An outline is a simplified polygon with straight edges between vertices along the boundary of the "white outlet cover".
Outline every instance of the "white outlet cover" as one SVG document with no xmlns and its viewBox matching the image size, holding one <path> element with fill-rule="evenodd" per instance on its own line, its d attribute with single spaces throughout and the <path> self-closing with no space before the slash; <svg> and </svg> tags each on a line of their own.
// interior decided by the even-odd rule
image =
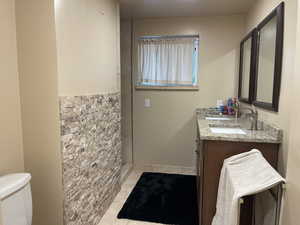
<svg viewBox="0 0 300 225">
<path fill-rule="evenodd" d="M 144 102 L 144 106 L 147 108 L 151 107 L 151 102 L 149 98 L 146 98 Z"/>
</svg>

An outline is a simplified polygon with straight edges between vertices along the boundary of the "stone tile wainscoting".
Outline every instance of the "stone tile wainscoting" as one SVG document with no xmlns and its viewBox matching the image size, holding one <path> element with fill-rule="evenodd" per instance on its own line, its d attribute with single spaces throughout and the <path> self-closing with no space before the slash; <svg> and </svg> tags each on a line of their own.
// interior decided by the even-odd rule
<svg viewBox="0 0 300 225">
<path fill-rule="evenodd" d="M 64 199 L 64 225 L 97 225 L 115 197 L 120 190 L 121 158 L 121 127 L 120 102 L 120 93 L 86 96 L 64 97 L 60 98 L 61 137 L 63 173 Z"/>
</svg>

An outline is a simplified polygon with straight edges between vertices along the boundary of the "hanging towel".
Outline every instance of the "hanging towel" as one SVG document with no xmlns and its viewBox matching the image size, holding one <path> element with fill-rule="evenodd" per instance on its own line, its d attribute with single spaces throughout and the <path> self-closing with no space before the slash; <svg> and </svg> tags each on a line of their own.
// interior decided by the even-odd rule
<svg viewBox="0 0 300 225">
<path fill-rule="evenodd" d="M 239 199 L 245 196 L 256 194 L 269 189 L 286 180 L 268 163 L 259 150 L 254 149 L 251 151 L 234 156 L 224 160 L 219 183 L 218 196 L 217 200 L 216 213 L 213 219 L 212 225 L 239 225 L 239 216 L 240 208 Z"/>
<path fill-rule="evenodd" d="M 269 191 L 265 191 L 255 195 L 255 219 L 255 223 L 253 224 L 264 225 L 275 225 L 277 212 L 277 202 L 276 200 Z"/>
<path fill-rule="evenodd" d="M 2 201 L 0 198 L 0 225 L 5 225 L 3 223 L 2 210 Z"/>
</svg>

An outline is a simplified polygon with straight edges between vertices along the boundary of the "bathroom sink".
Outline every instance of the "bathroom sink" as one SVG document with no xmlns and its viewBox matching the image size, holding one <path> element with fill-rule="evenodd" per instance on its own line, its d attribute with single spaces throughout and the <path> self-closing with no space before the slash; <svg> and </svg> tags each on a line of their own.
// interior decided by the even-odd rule
<svg viewBox="0 0 300 225">
<path fill-rule="evenodd" d="M 241 128 L 240 124 L 234 123 L 229 122 L 231 123 L 226 122 L 228 123 L 222 122 L 224 123 L 215 123 L 209 124 L 209 127 L 212 128 Z"/>
<path fill-rule="evenodd" d="M 233 118 L 223 117 L 205 117 L 206 120 L 219 121 L 228 121 L 233 120 Z"/>
<path fill-rule="evenodd" d="M 210 127 L 210 129 L 212 133 L 223 134 L 241 134 L 245 135 L 246 134 L 241 128 L 233 127 Z"/>
<path fill-rule="evenodd" d="M 228 123 L 222 122 L 224 123 L 217 123 L 209 124 L 210 129 L 212 133 L 227 134 L 246 134 L 241 128 L 240 124 L 233 123 L 229 122 L 231 123 L 226 122 Z"/>
</svg>

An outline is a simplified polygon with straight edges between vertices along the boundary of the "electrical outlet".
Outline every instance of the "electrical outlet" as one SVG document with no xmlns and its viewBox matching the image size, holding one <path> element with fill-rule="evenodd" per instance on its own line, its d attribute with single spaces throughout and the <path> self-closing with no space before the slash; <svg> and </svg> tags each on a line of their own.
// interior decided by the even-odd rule
<svg viewBox="0 0 300 225">
<path fill-rule="evenodd" d="M 151 107 L 151 102 L 149 98 L 145 98 L 144 105 L 144 107 L 148 108 Z"/>
</svg>

